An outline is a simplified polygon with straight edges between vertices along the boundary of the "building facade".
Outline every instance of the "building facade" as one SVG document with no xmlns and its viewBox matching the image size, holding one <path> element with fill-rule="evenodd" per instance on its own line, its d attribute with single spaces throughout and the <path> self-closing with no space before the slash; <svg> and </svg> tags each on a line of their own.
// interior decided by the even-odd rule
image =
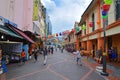
<svg viewBox="0 0 120 80">
<path fill-rule="evenodd" d="M 52 35 L 52 26 L 51 22 L 50 17 L 46 11 L 46 23 L 47 31 L 47 35 Z"/>
<path fill-rule="evenodd" d="M 120 19 L 119 21 L 120 15 L 120 10 L 117 9 L 120 7 L 119 1 L 117 0 L 113 1 L 113 3 L 112 3 L 108 12 L 108 17 L 107 19 L 103 19 L 102 16 L 102 6 L 104 2 L 103 1 L 105 0 L 93 0 L 83 14 L 81 19 L 79 23 L 79 26 L 83 27 L 82 26 L 83 24 L 86 25 L 86 29 L 85 30 L 81 30 L 81 32 L 82 32 L 79 40 L 81 44 L 80 48 L 81 47 L 85 49 L 85 50 L 92 51 L 93 49 L 92 56 L 94 57 L 96 56 L 96 52 L 101 46 L 104 51 L 104 45 L 105 43 L 106 45 L 106 51 L 108 55 L 108 52 L 107 52 L 110 47 L 113 47 L 118 55 L 118 61 L 120 61 L 120 40 L 119 42 L 120 36 Z M 105 33 L 106 31 L 106 42 L 104 43 L 104 26 L 106 30 Z M 93 24 L 92 28 L 91 26 L 90 28 L 90 22 L 94 23 Z"/>
<path fill-rule="evenodd" d="M 33 24 L 32 21 L 33 7 L 33 0 L 1 0 L 0 3 L 0 16 L 2 16 L 11 21 L 17 24 L 19 29 L 23 30 L 24 31 L 28 31 L 26 30 L 31 31 L 32 31 Z"/>
<path fill-rule="evenodd" d="M 74 52 L 76 49 L 76 45 L 77 41 L 76 43 L 75 29 L 73 29 L 65 34 L 67 34 L 67 35 L 64 39 L 64 43 L 66 44 L 64 44 L 67 50 L 67 51 L 72 52 Z"/>
</svg>

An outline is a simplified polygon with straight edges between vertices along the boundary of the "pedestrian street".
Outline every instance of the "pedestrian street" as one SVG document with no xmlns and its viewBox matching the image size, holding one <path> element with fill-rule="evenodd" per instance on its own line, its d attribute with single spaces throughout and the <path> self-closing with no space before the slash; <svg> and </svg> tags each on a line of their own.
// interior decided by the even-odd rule
<svg viewBox="0 0 120 80">
<path fill-rule="evenodd" d="M 53 52 L 55 53 L 48 55 L 47 64 L 45 65 L 43 65 L 43 56 L 41 55 L 38 56 L 38 61 L 36 62 L 35 63 L 34 59 L 28 60 L 25 64 L 21 65 L 18 63 L 8 65 L 8 70 L 9 70 L 7 74 L 7 80 L 105 80 L 104 78 L 93 69 L 89 67 L 86 63 L 85 64 L 83 60 L 82 62 L 82 66 L 81 66 L 77 64 L 76 63 L 76 58 L 74 56 L 70 55 L 72 53 L 68 53 L 68 52 L 64 50 L 62 54 L 61 51 L 58 50 L 56 51 Z"/>
</svg>

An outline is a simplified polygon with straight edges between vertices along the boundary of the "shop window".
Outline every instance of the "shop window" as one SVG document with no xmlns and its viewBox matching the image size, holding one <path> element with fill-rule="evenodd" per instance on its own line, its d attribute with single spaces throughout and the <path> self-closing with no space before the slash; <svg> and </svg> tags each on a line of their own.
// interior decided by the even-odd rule
<svg viewBox="0 0 120 80">
<path fill-rule="evenodd" d="M 120 0 L 116 0 L 116 20 L 120 19 Z"/>
<path fill-rule="evenodd" d="M 112 46 L 112 37 L 108 37 L 108 48 L 110 49 Z"/>
<path fill-rule="evenodd" d="M 92 31 L 96 30 L 95 29 L 95 16 L 93 12 L 92 16 L 92 20 L 93 24 Z"/>
</svg>

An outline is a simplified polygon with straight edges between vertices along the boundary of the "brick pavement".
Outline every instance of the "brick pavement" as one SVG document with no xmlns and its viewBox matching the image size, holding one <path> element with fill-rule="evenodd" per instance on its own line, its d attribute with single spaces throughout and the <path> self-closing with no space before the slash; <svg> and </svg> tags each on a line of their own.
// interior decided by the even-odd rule
<svg viewBox="0 0 120 80">
<path fill-rule="evenodd" d="M 7 80 L 99 80 L 97 79 L 101 80 L 105 80 L 102 76 L 95 72 L 94 68 L 90 67 L 91 62 L 90 64 L 87 60 L 85 60 L 86 62 L 81 66 L 76 64 L 76 58 L 72 57 L 70 56 L 72 55 L 67 55 L 70 53 L 64 52 L 65 53 L 56 52 L 56 53 L 49 55 L 48 58 L 47 65 L 44 66 L 43 63 L 43 57 L 41 56 L 38 57 L 39 60 L 36 63 L 32 60 L 27 61 L 24 65 L 20 66 L 17 64 L 9 65 L 9 72 L 7 74 Z M 87 64 L 85 63 L 88 62 Z"/>
<path fill-rule="evenodd" d="M 108 72 L 109 73 L 109 76 L 107 77 L 106 77 L 108 80 L 120 80 L 120 67 L 117 67 L 117 69 L 116 69 L 116 65 L 113 64 L 110 65 L 115 69 L 112 69 L 108 63 L 106 72 Z M 91 59 L 93 62 L 90 61 L 90 59 L 87 60 L 87 59 L 84 59 L 84 61 L 86 64 L 93 68 L 93 69 L 96 69 L 96 66 L 101 66 L 102 65 L 94 61 L 94 60 Z M 116 76 L 117 74 L 118 76 Z M 119 65 L 119 64 L 118 64 Z M 116 70 L 115 70 L 116 69 Z M 118 69 L 119 69 L 119 70 Z M 116 73 L 116 74 L 115 74 Z"/>
</svg>

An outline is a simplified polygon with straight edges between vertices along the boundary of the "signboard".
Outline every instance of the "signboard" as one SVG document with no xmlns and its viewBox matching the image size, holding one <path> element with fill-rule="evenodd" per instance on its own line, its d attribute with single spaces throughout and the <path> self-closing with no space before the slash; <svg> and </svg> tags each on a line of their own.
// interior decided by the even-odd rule
<svg viewBox="0 0 120 80">
<path fill-rule="evenodd" d="M 39 8 L 38 10 L 39 4 L 39 0 L 34 0 L 33 13 L 33 20 L 36 21 L 38 20 L 38 12 Z"/>
</svg>

